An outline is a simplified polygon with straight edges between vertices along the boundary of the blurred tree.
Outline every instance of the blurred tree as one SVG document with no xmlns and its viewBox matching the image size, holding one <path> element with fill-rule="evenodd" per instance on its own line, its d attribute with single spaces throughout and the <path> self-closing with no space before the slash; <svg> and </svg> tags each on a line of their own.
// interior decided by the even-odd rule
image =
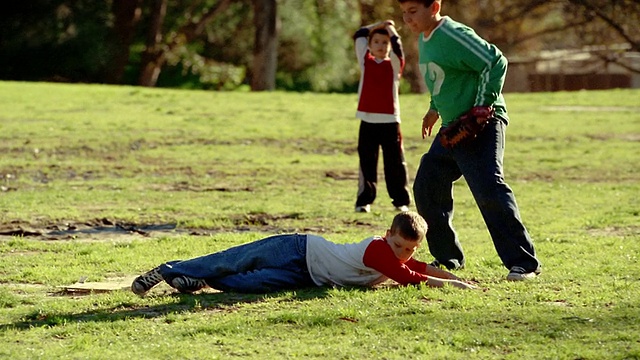
<svg viewBox="0 0 640 360">
<path fill-rule="evenodd" d="M 114 19 L 110 35 L 108 39 L 111 52 L 111 58 L 109 62 L 106 66 L 105 82 L 113 84 L 121 84 L 126 67 L 129 62 L 131 45 L 134 39 L 135 29 L 141 17 L 141 7 L 143 0 L 112 0 L 111 10 Z"/>
<path fill-rule="evenodd" d="M 277 48 L 278 30 L 277 5 L 276 0 L 254 0 L 254 16 L 255 38 L 253 53 L 253 63 L 251 85 L 252 91 L 274 90 L 275 86 L 278 46 Z"/>
<path fill-rule="evenodd" d="M 146 86 L 155 86 L 162 68 L 165 64 L 168 56 L 174 56 L 187 48 L 189 44 L 202 34 L 207 24 L 226 9 L 232 0 L 221 0 L 212 5 L 199 2 L 192 2 L 183 15 L 183 21 L 166 33 L 162 31 L 167 9 L 167 0 L 153 0 L 151 9 L 145 49 L 142 56 L 141 73 L 139 79 L 139 85 Z"/>
<path fill-rule="evenodd" d="M 601 55 L 611 62 L 617 62 L 635 72 L 640 72 L 640 69 L 633 68 L 624 62 L 623 52 L 640 52 L 640 33 L 637 28 L 640 23 L 640 1 L 636 0 L 447 0 L 443 6 L 443 13 L 474 28 L 478 33 L 497 46 L 507 54 L 526 54 L 544 50 L 574 48 L 582 48 L 588 46 L 604 48 L 616 47 L 620 50 L 602 51 Z"/>
<path fill-rule="evenodd" d="M 413 92 L 424 92 L 424 85 L 416 67 L 416 36 L 405 29 L 397 0 L 113 0 L 101 1 L 79 0 L 29 0 L 6 6 L 0 14 L 0 79 L 99 82 L 223 89 L 233 89 L 251 84 L 255 89 L 268 89 L 275 88 L 302 91 L 356 91 L 359 75 L 353 54 L 352 34 L 361 25 L 388 18 L 394 19 L 403 39 L 407 60 L 403 80 L 409 82 Z M 543 50 L 588 47 L 606 63 L 615 63 L 639 73 L 638 65 L 629 62 L 629 52 L 640 52 L 640 0 L 444 0 L 443 13 L 469 25 L 484 37 L 495 43 L 509 56 L 534 53 Z"/>
<path fill-rule="evenodd" d="M 357 2 L 341 0 L 283 0 L 279 3 L 282 25 L 278 55 L 279 69 L 277 75 L 277 84 L 279 88 L 301 91 L 353 91 L 346 84 L 357 84 L 358 76 L 353 58 L 352 33 L 359 25 L 359 14 Z"/>
<path fill-rule="evenodd" d="M 450 0 L 443 5 L 443 13 L 473 28 L 479 35 L 498 46 L 503 52 L 510 54 L 525 52 L 539 48 L 542 43 L 542 35 L 564 31 L 576 25 L 565 20 L 560 2 L 551 0 Z"/>
<path fill-rule="evenodd" d="M 18 80 L 79 81 L 90 82 L 101 81 L 109 50 L 106 44 L 108 34 L 109 8 L 107 2 L 84 0 L 32 0 L 12 3 L 3 7 L 0 13 L 0 79 Z"/>
<path fill-rule="evenodd" d="M 253 14 L 253 0 L 235 0 L 230 2 L 227 8 L 207 23 L 200 35 L 190 42 L 177 47 L 167 54 L 167 62 L 158 78 L 158 86 L 175 86 L 218 90 L 223 89 L 235 89 L 249 82 L 255 36 L 255 30 L 252 22 Z M 165 21 L 165 29 L 175 28 L 184 23 L 185 7 L 179 10 L 168 10 Z"/>
<path fill-rule="evenodd" d="M 157 82 L 158 77 L 167 57 L 166 53 L 174 49 L 178 46 L 178 42 L 173 42 L 173 46 L 162 44 L 163 38 L 162 26 L 165 19 L 167 8 L 167 0 L 151 0 L 150 5 L 149 18 L 147 26 L 145 47 L 142 54 L 141 69 L 138 84 L 144 86 L 155 86 Z"/>
<path fill-rule="evenodd" d="M 636 73 L 640 73 L 640 66 L 639 62 L 631 63 L 631 57 L 625 55 L 632 52 L 640 53 L 640 1 L 636 0 L 569 0 L 565 7 L 565 12 L 570 20 L 580 25 L 574 27 L 574 38 L 579 39 L 582 46 L 590 46 L 591 53 L 599 57 L 605 64 L 614 63 Z"/>
</svg>

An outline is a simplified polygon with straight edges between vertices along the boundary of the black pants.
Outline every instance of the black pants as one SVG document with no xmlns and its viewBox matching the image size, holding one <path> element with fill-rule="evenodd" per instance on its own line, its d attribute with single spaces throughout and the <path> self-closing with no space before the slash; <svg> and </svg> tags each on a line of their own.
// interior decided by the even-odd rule
<svg viewBox="0 0 640 360">
<path fill-rule="evenodd" d="M 368 123 L 361 120 L 359 131 L 358 147 L 359 161 L 359 182 L 356 206 L 362 206 L 373 203 L 376 197 L 377 175 L 377 167 L 380 147 L 382 148 L 385 180 L 388 193 L 392 201 L 393 205 L 397 207 L 410 204 L 410 190 L 408 186 L 408 179 L 401 132 L 399 123 Z"/>
</svg>

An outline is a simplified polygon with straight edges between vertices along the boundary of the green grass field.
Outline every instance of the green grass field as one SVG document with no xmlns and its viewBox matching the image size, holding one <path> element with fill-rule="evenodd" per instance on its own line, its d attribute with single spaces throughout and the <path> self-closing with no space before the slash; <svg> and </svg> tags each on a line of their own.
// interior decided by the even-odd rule
<svg viewBox="0 0 640 360">
<path fill-rule="evenodd" d="M 478 282 L 484 290 L 468 291 L 446 288 L 384 286 L 376 289 L 312 289 L 263 295 L 247 295 L 209 291 L 196 295 L 180 295 L 163 285 L 142 299 L 127 291 L 70 293 L 63 288 L 85 277 L 87 282 L 109 282 L 136 275 L 167 260 L 190 258 L 279 232 L 313 232 L 337 242 L 355 242 L 374 234 L 383 235 L 394 213 L 380 170 L 379 196 L 370 214 L 353 213 L 357 184 L 357 143 L 356 95 L 297 93 L 228 93 L 88 85 L 0 82 L 0 358 L 141 359 L 313 358 L 342 359 L 639 359 L 640 351 L 640 90 L 624 90 L 506 95 L 512 121 L 508 128 L 505 172 L 543 265 L 543 275 L 527 283 L 509 283 L 464 179 L 455 184 L 455 223 L 467 256 L 467 268 L 455 274 Z M 431 139 L 420 139 L 421 118 L 428 104 L 428 95 L 401 95 L 403 133 L 411 181 Z M 432 260 L 425 245 L 415 257 L 426 262 Z"/>
</svg>

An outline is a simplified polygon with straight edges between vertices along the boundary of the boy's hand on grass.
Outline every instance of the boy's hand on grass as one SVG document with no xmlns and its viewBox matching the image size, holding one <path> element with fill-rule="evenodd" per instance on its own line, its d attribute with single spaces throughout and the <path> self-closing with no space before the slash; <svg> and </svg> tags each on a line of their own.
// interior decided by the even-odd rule
<svg viewBox="0 0 640 360">
<path fill-rule="evenodd" d="M 464 289 L 478 289 L 478 287 L 472 284 L 462 281 L 457 280 L 453 280 L 452 279 L 451 284 L 459 288 Z"/>
</svg>

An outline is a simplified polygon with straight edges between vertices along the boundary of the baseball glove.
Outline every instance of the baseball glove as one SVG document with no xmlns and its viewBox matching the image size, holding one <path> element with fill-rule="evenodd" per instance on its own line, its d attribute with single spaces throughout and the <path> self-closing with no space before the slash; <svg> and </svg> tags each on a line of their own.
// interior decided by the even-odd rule
<svg viewBox="0 0 640 360">
<path fill-rule="evenodd" d="M 460 144 L 469 142 L 477 137 L 484 128 L 485 126 L 494 115 L 494 111 L 492 107 L 478 106 L 480 107 L 474 107 L 469 111 L 461 116 L 440 132 L 440 142 L 444 148 L 451 149 Z"/>
</svg>

